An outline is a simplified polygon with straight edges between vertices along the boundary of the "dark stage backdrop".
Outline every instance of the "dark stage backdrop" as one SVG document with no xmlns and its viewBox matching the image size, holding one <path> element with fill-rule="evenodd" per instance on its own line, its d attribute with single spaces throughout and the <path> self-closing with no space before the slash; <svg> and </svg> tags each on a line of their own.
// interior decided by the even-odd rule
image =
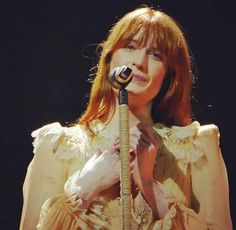
<svg viewBox="0 0 236 230">
<path fill-rule="evenodd" d="M 62 0 L 40 1 L 18 1 L 14 2 L 9 0 L 1 3 L 0 51 L 1 63 L 0 93 L 1 111 L 1 168 L 1 193 L 0 197 L 1 203 L 0 229 L 18 229 L 22 205 L 22 193 L 21 189 L 27 166 L 32 158 L 31 131 L 51 122 L 58 121 L 64 126 L 78 118 L 84 109 L 87 102 L 89 89 L 88 76 L 93 73 L 90 69 L 96 64 L 96 45 L 103 40 L 112 24 L 125 13 L 143 4 L 160 8 L 175 18 L 183 27 L 190 44 L 194 57 L 199 78 L 195 86 L 194 93 L 196 99 L 194 103 L 195 118 L 203 124 L 214 123 L 219 126 L 221 133 L 221 145 L 229 176 L 232 216 L 235 217 L 236 207 L 236 193 L 234 177 L 236 164 L 235 149 L 235 98 L 235 80 L 236 76 L 235 51 L 236 33 L 234 8 L 232 2 L 226 1 L 219 3 L 215 1 L 175 1 L 171 0 L 149 1 L 128 0 L 120 1 L 111 0 L 103 1 Z"/>
</svg>

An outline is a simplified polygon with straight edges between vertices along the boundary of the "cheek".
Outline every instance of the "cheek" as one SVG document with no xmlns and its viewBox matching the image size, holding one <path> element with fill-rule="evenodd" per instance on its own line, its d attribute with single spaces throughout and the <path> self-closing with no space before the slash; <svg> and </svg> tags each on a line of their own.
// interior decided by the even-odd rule
<svg viewBox="0 0 236 230">
<path fill-rule="evenodd" d="M 126 60 L 125 55 L 123 55 L 121 50 L 117 50 L 117 51 L 113 53 L 110 65 L 110 70 L 111 72 L 114 68 L 119 67 L 125 64 L 126 64 Z"/>
<path fill-rule="evenodd" d="M 154 68 L 153 69 L 151 74 L 152 76 L 152 81 L 154 84 L 158 89 L 161 88 L 164 78 L 166 73 L 165 68 L 163 64 L 159 65 L 158 67 Z"/>
</svg>

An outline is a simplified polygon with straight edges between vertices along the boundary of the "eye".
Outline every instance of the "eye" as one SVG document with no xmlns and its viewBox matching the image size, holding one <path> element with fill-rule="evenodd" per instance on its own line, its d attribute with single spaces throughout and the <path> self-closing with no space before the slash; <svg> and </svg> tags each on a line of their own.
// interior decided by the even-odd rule
<svg viewBox="0 0 236 230">
<path fill-rule="evenodd" d="M 156 51 L 149 51 L 148 54 L 156 60 L 160 60 L 161 61 L 162 60 L 162 56 L 161 56 L 160 52 Z"/>
<path fill-rule="evenodd" d="M 127 44 L 123 47 L 130 50 L 136 50 L 136 48 L 134 44 L 130 43 Z"/>
</svg>

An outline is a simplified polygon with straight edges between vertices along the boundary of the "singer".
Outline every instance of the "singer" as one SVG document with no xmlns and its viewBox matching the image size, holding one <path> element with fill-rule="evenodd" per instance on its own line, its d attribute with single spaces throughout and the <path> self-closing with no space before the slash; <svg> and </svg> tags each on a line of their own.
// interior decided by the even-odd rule
<svg viewBox="0 0 236 230">
<path fill-rule="evenodd" d="M 110 31 L 106 41 L 101 44 L 102 50 L 96 75 L 92 85 L 89 102 L 86 110 L 73 127 L 63 127 L 58 123 L 52 123 L 40 128 L 32 133 L 34 140 L 34 156 L 32 161 L 29 165 L 23 187 L 24 202 L 20 230 L 38 229 L 43 230 L 63 229 L 67 230 L 86 229 L 121 229 L 120 194 L 120 162 L 119 153 L 118 90 L 113 81 L 117 76 L 110 77 L 116 69 L 125 66 L 132 70 L 132 78 L 127 87 L 129 103 L 130 151 L 130 158 L 132 193 L 132 223 L 133 229 L 160 229 L 164 230 L 199 229 L 232 229 L 229 204 L 227 173 L 219 145 L 219 132 L 217 126 L 211 124 L 202 126 L 199 122 L 191 120 L 191 107 L 190 103 L 193 74 L 191 69 L 192 65 L 188 46 L 182 31 L 174 19 L 162 12 L 148 7 L 142 7 L 128 13 L 117 22 Z"/>
</svg>

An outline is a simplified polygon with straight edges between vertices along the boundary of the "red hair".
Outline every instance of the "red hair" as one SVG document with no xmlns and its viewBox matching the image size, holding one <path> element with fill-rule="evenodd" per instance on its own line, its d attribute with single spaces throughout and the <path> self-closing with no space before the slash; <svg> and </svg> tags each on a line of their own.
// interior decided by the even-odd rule
<svg viewBox="0 0 236 230">
<path fill-rule="evenodd" d="M 192 82 L 191 59 L 186 40 L 180 28 L 174 20 L 163 12 L 146 7 L 135 10 L 127 14 L 116 23 L 111 30 L 106 41 L 101 44 L 102 50 L 96 75 L 92 85 L 89 102 L 86 110 L 79 120 L 79 123 L 88 125 L 93 119 L 99 119 L 103 122 L 109 122 L 115 110 L 116 102 L 117 98 L 108 80 L 108 76 L 110 68 L 110 63 L 113 53 L 125 43 L 131 40 L 137 33 L 141 31 L 141 42 L 145 43 L 149 40 L 165 58 L 167 71 L 162 89 L 153 101 L 152 110 L 152 121 L 164 123 L 168 125 L 177 125 L 181 126 L 189 124 L 191 120 L 191 105 L 190 101 L 191 97 Z"/>
</svg>

